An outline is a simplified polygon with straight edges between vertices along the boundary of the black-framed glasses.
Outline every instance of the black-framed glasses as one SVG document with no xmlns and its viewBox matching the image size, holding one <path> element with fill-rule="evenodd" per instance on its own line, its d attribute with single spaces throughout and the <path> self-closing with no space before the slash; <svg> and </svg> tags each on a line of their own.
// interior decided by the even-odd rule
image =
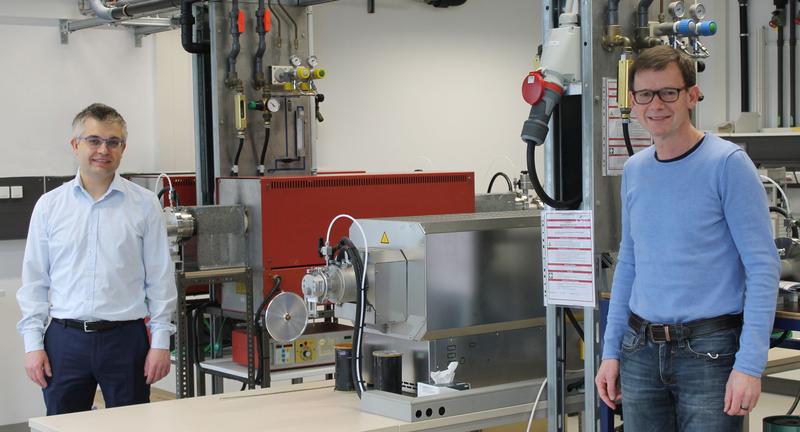
<svg viewBox="0 0 800 432">
<path fill-rule="evenodd" d="M 656 90 L 648 90 L 650 89 L 635 91 L 632 92 L 634 99 L 637 104 L 649 104 L 654 98 L 657 93 L 660 100 L 666 103 L 674 102 L 678 100 L 681 91 L 686 89 L 689 87 L 676 88 L 666 87 Z"/>
<path fill-rule="evenodd" d="M 125 140 L 121 138 L 117 137 L 104 138 L 94 135 L 88 136 L 78 136 L 77 139 L 86 142 L 90 148 L 94 149 L 98 149 L 104 143 L 109 150 L 114 150 L 119 148 L 125 144 Z"/>
</svg>

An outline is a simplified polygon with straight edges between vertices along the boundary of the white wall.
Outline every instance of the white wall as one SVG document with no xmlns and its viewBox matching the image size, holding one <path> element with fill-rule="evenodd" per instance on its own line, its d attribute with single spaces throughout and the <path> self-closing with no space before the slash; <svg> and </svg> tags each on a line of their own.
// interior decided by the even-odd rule
<svg viewBox="0 0 800 432">
<path fill-rule="evenodd" d="M 74 174 L 77 168 L 69 148 L 70 123 L 75 114 L 90 103 L 100 101 L 116 107 L 126 118 L 129 124 L 129 145 L 120 169 L 127 171 L 151 171 L 157 169 L 155 148 L 156 128 L 154 78 L 155 74 L 154 43 L 151 38 L 145 40 L 142 48 L 134 48 L 134 38 L 130 32 L 110 30 L 86 30 L 71 34 L 69 44 L 62 46 L 56 19 L 78 16 L 77 2 L 61 0 L 14 1 L 0 1 L 0 50 L 4 59 L 0 83 L 3 155 L 0 159 L 0 177 Z M 23 367 L 23 345 L 14 327 L 20 316 L 14 295 L 18 288 L 24 241 L 0 241 L 0 294 L 0 339 L 5 342 L 3 354 L 0 358 L 0 379 L 6 391 L 0 392 L 0 425 L 27 421 L 28 417 L 44 415 L 45 411 L 40 390 L 26 378 Z"/>
</svg>

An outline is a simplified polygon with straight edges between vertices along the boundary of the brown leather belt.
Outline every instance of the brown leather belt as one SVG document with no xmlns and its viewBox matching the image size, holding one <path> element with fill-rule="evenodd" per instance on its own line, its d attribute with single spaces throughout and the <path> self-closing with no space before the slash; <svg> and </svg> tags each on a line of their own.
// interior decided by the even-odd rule
<svg viewBox="0 0 800 432">
<path fill-rule="evenodd" d="M 642 326 L 646 326 L 646 332 L 654 342 L 675 342 L 690 338 L 708 334 L 723 330 L 740 328 L 743 321 L 742 314 L 728 315 L 724 315 L 712 318 L 698 320 L 680 324 L 660 324 L 652 323 L 631 312 L 629 319 L 629 326 L 638 331 Z"/>
</svg>

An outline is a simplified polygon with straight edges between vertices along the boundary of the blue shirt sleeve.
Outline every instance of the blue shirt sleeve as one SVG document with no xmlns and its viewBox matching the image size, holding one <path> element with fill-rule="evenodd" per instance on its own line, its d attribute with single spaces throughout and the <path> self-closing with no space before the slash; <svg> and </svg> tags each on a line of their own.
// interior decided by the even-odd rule
<svg viewBox="0 0 800 432">
<path fill-rule="evenodd" d="M 629 302 L 636 272 L 633 240 L 630 233 L 629 210 L 627 203 L 627 174 L 623 174 L 621 189 L 622 238 L 612 285 L 613 294 L 611 298 L 604 337 L 604 343 L 602 353 L 602 359 L 619 359 L 619 352 L 622 337 L 627 326 L 628 318 L 630 313 Z"/>
<path fill-rule="evenodd" d="M 736 355 L 734 369 L 752 376 L 760 377 L 766 365 L 769 346 L 769 340 L 775 313 L 777 290 L 780 273 L 780 264 L 772 234 L 767 200 L 763 185 L 753 164 L 743 151 L 737 150 L 727 158 L 720 187 L 724 215 L 745 271 L 744 322 L 740 339 L 740 347 Z"/>
<path fill-rule="evenodd" d="M 148 224 L 143 239 L 143 256 L 145 272 L 145 294 L 150 320 L 149 324 L 152 336 L 151 347 L 158 349 L 169 349 L 170 343 L 170 335 L 174 333 L 176 329 L 172 322 L 173 317 L 176 307 L 177 293 L 174 275 L 174 266 L 169 253 L 169 247 L 166 229 L 160 206 L 156 197 L 152 196 L 148 203 L 146 211 Z"/>
<path fill-rule="evenodd" d="M 44 349 L 43 337 L 45 327 L 49 318 L 49 299 L 50 279 L 49 272 L 50 264 L 47 229 L 47 197 L 42 197 L 37 202 L 32 213 L 24 255 L 22 273 L 22 285 L 18 290 L 16 296 L 23 318 L 17 323 L 17 330 L 23 335 L 26 353 Z"/>
</svg>

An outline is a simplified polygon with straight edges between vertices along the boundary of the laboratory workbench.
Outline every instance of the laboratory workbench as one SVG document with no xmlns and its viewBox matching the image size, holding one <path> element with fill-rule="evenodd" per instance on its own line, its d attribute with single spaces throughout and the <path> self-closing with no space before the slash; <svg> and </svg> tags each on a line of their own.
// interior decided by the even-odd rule
<svg viewBox="0 0 800 432">
<path fill-rule="evenodd" d="M 362 412 L 359 408 L 359 399 L 355 393 L 334 391 L 332 381 L 323 381 L 199 397 L 47 417 L 32 418 L 28 421 L 32 432 L 92 432 L 96 431 L 131 432 L 185 432 L 239 430 L 308 430 L 323 425 L 326 432 L 353 432 L 357 431 L 396 432 L 428 430 L 437 431 L 464 431 L 526 421 L 533 404 L 525 404 L 504 408 L 411 423 Z M 537 418 L 546 414 L 546 403 L 541 402 L 537 408 Z"/>
</svg>

